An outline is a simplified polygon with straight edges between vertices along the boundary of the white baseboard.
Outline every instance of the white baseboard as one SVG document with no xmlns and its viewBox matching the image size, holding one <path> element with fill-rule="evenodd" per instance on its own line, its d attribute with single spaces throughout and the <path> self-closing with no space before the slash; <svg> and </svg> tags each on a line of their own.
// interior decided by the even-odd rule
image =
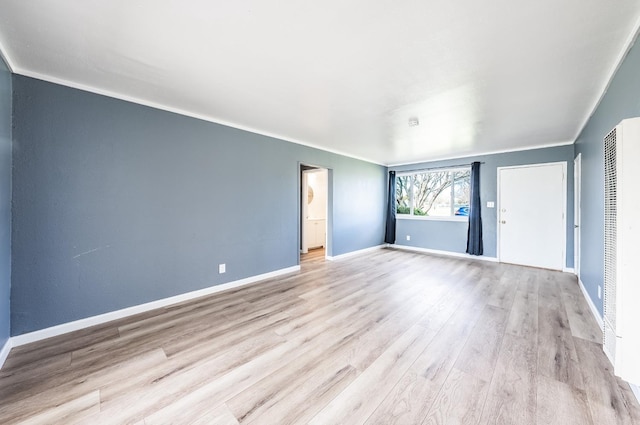
<svg viewBox="0 0 640 425">
<path fill-rule="evenodd" d="M 12 338 L 10 338 L 5 342 L 4 346 L 0 350 L 0 369 L 1 369 L 8 356 L 10 351 L 13 346 Z"/>
<path fill-rule="evenodd" d="M 15 347 L 71 332 L 144 312 L 197 298 L 230 289 L 235 288 L 278 276 L 295 272 L 301 270 L 299 265 L 234 281 L 158 300 L 110 312 L 62 324 L 36 331 L 31 332 L 16 336 L 10 338 L 11 346 Z"/>
<path fill-rule="evenodd" d="M 585 288 L 583 283 L 579 277 L 578 278 L 579 286 L 581 290 L 583 295 L 587 302 L 593 315 L 599 326 L 602 330 L 604 328 L 603 319 L 600 315 L 596 307 Z M 640 387 L 630 383 L 628 383 L 636 399 L 640 402 Z"/>
<path fill-rule="evenodd" d="M 340 260 L 354 256 L 381 249 L 387 246 L 386 244 L 381 244 L 383 245 L 379 245 L 363 249 L 342 254 L 335 256 L 326 256 L 326 259 L 330 261 L 335 261 Z"/>
<path fill-rule="evenodd" d="M 575 270 L 576 269 L 572 268 L 565 267 L 564 269 L 563 267 L 563 272 L 568 273 L 575 274 Z"/>
<path fill-rule="evenodd" d="M 462 253 L 447 251 L 430 249 L 405 245 L 391 244 L 386 245 L 391 248 L 424 253 L 440 255 L 477 260 L 487 261 L 492 262 L 498 262 L 498 258 L 494 257 L 478 256 Z"/>
<path fill-rule="evenodd" d="M 600 328 L 602 329 L 604 328 L 603 319 L 600 315 L 597 308 L 593 302 L 585 288 L 583 283 L 578 276 L 578 283 L 583 295 L 587 302 L 593 315 L 597 322 Z"/>
<path fill-rule="evenodd" d="M 600 327 L 600 329 L 604 329 L 604 323 L 600 313 L 591 299 L 588 292 L 578 275 L 578 283 L 582 292 L 582 294 L 587 301 L 591 313 Z M 640 404 L 640 387 L 637 386 L 629 382 L 628 381 L 629 387 Z"/>
<path fill-rule="evenodd" d="M 640 387 L 637 386 L 633 384 L 629 384 L 631 389 L 635 396 L 638 401 L 639 403 L 640 401 Z"/>
</svg>

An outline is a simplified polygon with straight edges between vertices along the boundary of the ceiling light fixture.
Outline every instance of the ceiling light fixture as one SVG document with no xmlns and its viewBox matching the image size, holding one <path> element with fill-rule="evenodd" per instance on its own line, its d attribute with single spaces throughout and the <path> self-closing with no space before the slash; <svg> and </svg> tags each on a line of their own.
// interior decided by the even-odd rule
<svg viewBox="0 0 640 425">
<path fill-rule="evenodd" d="M 409 118 L 409 122 L 408 123 L 410 127 L 415 127 L 419 125 L 419 121 L 417 117 L 411 117 L 413 118 Z"/>
</svg>

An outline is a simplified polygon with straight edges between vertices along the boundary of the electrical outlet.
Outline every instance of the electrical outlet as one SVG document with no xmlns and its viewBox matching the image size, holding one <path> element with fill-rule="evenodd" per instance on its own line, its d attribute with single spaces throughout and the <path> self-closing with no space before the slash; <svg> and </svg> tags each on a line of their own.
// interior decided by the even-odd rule
<svg viewBox="0 0 640 425">
<path fill-rule="evenodd" d="M 226 264 L 222 263 L 224 264 L 219 264 L 219 274 L 222 274 L 226 272 Z"/>
<path fill-rule="evenodd" d="M 406 235 L 406 240 L 408 241 L 412 240 L 411 239 L 410 235 Z"/>
<path fill-rule="evenodd" d="M 602 297 L 602 290 L 600 285 L 598 285 L 598 298 L 601 299 Z"/>
</svg>

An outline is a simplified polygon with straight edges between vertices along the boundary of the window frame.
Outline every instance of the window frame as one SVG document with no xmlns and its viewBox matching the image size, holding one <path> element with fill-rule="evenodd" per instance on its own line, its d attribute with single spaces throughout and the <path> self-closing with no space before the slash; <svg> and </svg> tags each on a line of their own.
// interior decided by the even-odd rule
<svg viewBox="0 0 640 425">
<path fill-rule="evenodd" d="M 446 216 L 426 216 L 414 215 L 414 175 L 441 172 L 451 172 L 449 173 L 471 170 L 471 165 L 467 166 L 458 166 L 442 168 L 436 168 L 413 171 L 401 172 L 396 172 L 396 178 L 407 177 L 407 176 L 411 177 L 408 187 L 409 197 L 409 204 L 410 210 L 409 214 L 397 213 L 397 199 L 395 200 L 396 204 L 396 219 L 409 220 L 438 221 L 468 222 L 470 216 L 458 216 L 454 215 Z M 453 183 L 450 187 L 451 191 L 451 198 L 455 197 Z M 452 205 L 455 205 L 452 200 Z"/>
</svg>

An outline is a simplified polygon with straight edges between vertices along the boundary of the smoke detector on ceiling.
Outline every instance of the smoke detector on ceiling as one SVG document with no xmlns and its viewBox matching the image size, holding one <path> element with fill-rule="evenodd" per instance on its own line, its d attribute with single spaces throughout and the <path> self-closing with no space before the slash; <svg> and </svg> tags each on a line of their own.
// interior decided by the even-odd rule
<svg viewBox="0 0 640 425">
<path fill-rule="evenodd" d="M 419 125 L 419 121 L 417 117 L 412 117 L 411 119 L 410 117 L 408 123 L 410 127 L 415 127 Z"/>
</svg>

